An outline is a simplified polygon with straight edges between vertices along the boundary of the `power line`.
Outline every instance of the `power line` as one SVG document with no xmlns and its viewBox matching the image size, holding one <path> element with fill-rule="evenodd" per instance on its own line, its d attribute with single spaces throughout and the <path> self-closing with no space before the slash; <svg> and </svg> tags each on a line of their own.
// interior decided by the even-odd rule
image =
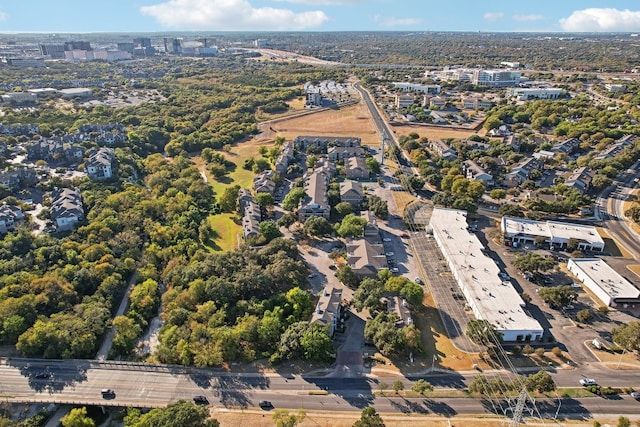
<svg viewBox="0 0 640 427">
<path fill-rule="evenodd" d="M 498 407 L 502 409 L 503 415 L 508 411 L 513 413 L 511 426 L 516 426 L 520 424 L 526 406 L 527 400 L 531 400 L 533 408 L 529 411 L 532 416 L 534 411 L 544 424 L 543 418 L 533 400 L 529 397 L 523 377 L 517 374 L 517 370 L 507 355 L 498 338 L 493 333 L 488 335 L 492 348 L 498 351 L 498 359 L 506 370 L 506 376 L 512 384 L 516 385 L 520 392 L 517 400 L 507 399 L 507 408 L 503 408 L 501 400 L 494 399 L 494 395 L 509 396 L 511 391 L 500 375 L 496 373 L 492 381 L 488 380 L 484 387 L 490 399 L 494 412 L 498 413 Z M 431 284 L 432 278 L 425 278 L 425 284 L 434 300 L 438 310 L 442 310 L 443 305 L 449 313 L 457 312 L 463 319 L 466 315 L 455 302 L 452 308 L 450 300 L 436 300 Z M 393 149 L 389 149 L 387 154 L 397 165 L 400 172 L 399 176 L 410 178 L 409 174 Z M 411 244 L 422 267 L 423 263 L 418 253 L 422 248 L 426 253 L 428 249 L 421 239 L 411 239 Z M 420 233 L 421 231 L 410 217 L 404 217 L 405 223 L 412 233 Z M 395 193 L 405 202 L 410 198 L 407 191 Z M 457 322 L 453 322 L 453 326 L 458 335 L 463 336 L 464 334 Z M 406 158 L 402 149 L 391 136 L 390 148 L 392 144 L 399 147 L 401 155 Z M 392 179 L 396 185 L 403 181 L 393 174 Z M 382 144 L 383 150 L 386 140 L 386 132 L 383 132 Z M 413 174 L 418 176 L 413 167 L 409 167 Z M 448 330 L 445 323 L 440 312 L 444 327 Z M 474 356 L 479 363 L 480 357 Z M 511 373 L 516 374 L 512 379 Z"/>
</svg>

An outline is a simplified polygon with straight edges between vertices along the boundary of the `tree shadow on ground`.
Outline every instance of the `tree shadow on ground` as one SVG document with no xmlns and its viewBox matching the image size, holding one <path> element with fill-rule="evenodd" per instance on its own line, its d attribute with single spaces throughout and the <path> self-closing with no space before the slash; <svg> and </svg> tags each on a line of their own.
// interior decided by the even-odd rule
<svg viewBox="0 0 640 427">
<path fill-rule="evenodd" d="M 427 409 L 434 413 L 438 415 L 449 417 L 456 415 L 457 411 L 448 404 L 446 402 L 438 401 L 431 399 L 425 399 L 424 403 Z"/>
<path fill-rule="evenodd" d="M 372 390 L 372 384 L 377 381 L 361 377 L 354 377 L 338 381 L 334 378 L 305 378 L 306 381 L 325 391 L 342 399 L 350 405 L 359 409 L 363 409 L 369 406 L 373 405 L 374 397 Z"/>
<path fill-rule="evenodd" d="M 17 368 L 21 374 L 27 378 L 30 388 L 38 392 L 49 392 L 49 394 L 62 392 L 65 388 L 70 387 L 87 380 L 87 371 L 91 365 L 87 362 L 80 361 L 73 364 L 73 369 L 69 369 L 65 367 L 65 361 L 40 359 L 36 360 L 22 359 L 16 359 L 12 358 L 7 360 L 7 365 Z"/>
<path fill-rule="evenodd" d="M 248 395 L 255 389 L 265 390 L 269 387 L 270 381 L 268 377 L 261 376 L 253 377 L 223 376 L 216 376 L 211 378 L 211 387 L 215 390 L 214 395 L 219 398 L 220 402 L 225 406 L 243 407 L 258 406 L 251 401 Z"/>
</svg>

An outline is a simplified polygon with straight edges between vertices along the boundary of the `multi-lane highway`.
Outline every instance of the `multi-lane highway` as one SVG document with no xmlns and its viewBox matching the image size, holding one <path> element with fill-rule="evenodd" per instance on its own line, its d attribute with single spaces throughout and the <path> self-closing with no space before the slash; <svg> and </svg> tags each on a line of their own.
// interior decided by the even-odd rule
<svg viewBox="0 0 640 427">
<path fill-rule="evenodd" d="M 364 406 L 373 405 L 381 412 L 433 413 L 442 415 L 495 413 L 495 408 L 485 399 L 463 398 L 416 398 L 394 397 L 390 391 L 387 397 L 375 396 L 380 382 L 391 383 L 399 377 L 377 378 L 360 377 L 356 378 L 317 377 L 283 376 L 275 373 L 265 374 L 238 374 L 201 369 L 133 364 L 121 364 L 96 361 L 18 360 L 8 359 L 0 363 L 0 393 L 6 401 L 21 402 L 49 402 L 79 404 L 152 407 L 164 406 L 180 399 L 189 399 L 197 395 L 205 395 L 211 405 L 221 407 L 257 407 L 260 400 L 271 400 L 276 408 L 339 411 L 360 411 Z M 563 399 L 559 415 L 567 417 L 612 414 L 637 414 L 640 410 L 640 403 L 625 395 L 614 399 L 595 398 Z M 461 375 L 453 373 L 424 376 L 437 387 L 462 388 L 474 374 Z M 639 375 L 625 371 L 609 371 L 606 375 L 610 385 L 630 386 L 638 384 Z M 559 402 L 554 399 L 543 399 L 536 402 L 542 414 L 555 414 Z M 557 383 L 575 386 L 579 377 L 574 371 L 560 372 L 555 375 Z M 106 400 L 101 394 L 103 388 L 113 389 L 116 395 Z M 406 388 L 410 387 L 410 381 L 404 380 Z M 604 372 L 599 378 L 605 380 Z"/>
</svg>

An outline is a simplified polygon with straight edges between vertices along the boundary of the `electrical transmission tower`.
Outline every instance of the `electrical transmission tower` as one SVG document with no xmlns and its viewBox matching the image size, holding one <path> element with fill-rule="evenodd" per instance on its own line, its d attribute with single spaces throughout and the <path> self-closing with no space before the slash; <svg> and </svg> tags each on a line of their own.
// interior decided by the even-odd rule
<svg viewBox="0 0 640 427">
<path fill-rule="evenodd" d="M 519 427 L 522 421 L 523 415 L 527 400 L 529 399 L 529 395 L 525 386 L 524 385 L 519 394 L 515 408 L 513 411 L 513 415 L 510 427 Z"/>
</svg>

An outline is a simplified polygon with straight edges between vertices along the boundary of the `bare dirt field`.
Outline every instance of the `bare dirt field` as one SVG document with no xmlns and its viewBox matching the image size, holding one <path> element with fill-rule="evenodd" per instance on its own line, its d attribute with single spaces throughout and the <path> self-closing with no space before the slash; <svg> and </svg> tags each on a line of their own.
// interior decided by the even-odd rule
<svg viewBox="0 0 640 427">
<path fill-rule="evenodd" d="M 290 119 L 281 120 L 274 122 L 271 126 L 277 135 L 283 136 L 288 140 L 293 140 L 295 137 L 304 135 L 311 136 L 316 135 L 320 136 L 353 137 L 360 137 L 362 140 L 362 145 L 380 145 L 380 138 L 378 133 L 367 109 L 361 102 L 354 105 L 334 110 L 327 110 L 316 113 Z"/>
<path fill-rule="evenodd" d="M 483 129 L 476 131 L 471 130 L 451 129 L 439 127 L 435 127 L 416 125 L 404 125 L 400 126 L 391 126 L 396 136 L 405 135 L 415 131 L 421 137 L 425 137 L 431 140 L 440 140 L 449 138 L 462 139 L 468 138 L 470 136 L 476 134 L 482 136 L 487 132 Z"/>
</svg>

